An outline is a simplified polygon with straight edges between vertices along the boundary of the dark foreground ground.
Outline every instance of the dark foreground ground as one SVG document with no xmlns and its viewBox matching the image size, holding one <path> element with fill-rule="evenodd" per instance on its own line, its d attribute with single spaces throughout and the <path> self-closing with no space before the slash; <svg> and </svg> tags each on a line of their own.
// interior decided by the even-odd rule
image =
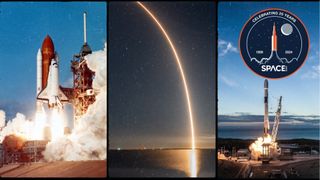
<svg viewBox="0 0 320 180">
<path fill-rule="evenodd" d="M 262 165 L 261 162 L 254 161 L 246 162 L 242 162 L 242 163 L 229 160 L 218 160 L 218 178 L 227 178 L 225 179 L 234 178 L 238 178 L 269 179 L 273 179 L 277 178 L 286 179 L 286 178 L 291 179 L 319 179 L 319 158 L 315 157 L 314 159 L 310 158 L 302 159 L 295 161 L 280 162 L 274 161 L 267 165 Z M 279 173 L 271 175 L 273 171 L 278 171 Z M 294 173 L 290 170 L 294 167 Z"/>
<path fill-rule="evenodd" d="M 21 164 L 17 164 L 5 165 L 0 168 L 0 177 L 106 177 L 107 173 L 106 164 L 106 160 L 101 160 L 99 161 L 87 161 L 69 162 L 61 161 L 57 162 L 43 163 Z"/>
<path fill-rule="evenodd" d="M 218 160 L 218 170 L 217 174 L 218 178 L 255 178 L 259 179 L 280 178 L 296 179 L 303 178 L 319 179 L 319 166 L 320 160 L 319 155 L 315 154 L 311 154 L 311 150 L 315 150 L 319 152 L 319 140 L 303 139 L 291 139 L 289 140 L 277 140 L 278 144 L 295 144 L 296 148 L 292 150 L 293 152 L 293 160 L 282 160 L 284 161 L 276 160 L 270 161 L 270 164 L 263 164 L 259 161 L 249 160 L 251 161 L 236 162 L 234 157 L 229 160 L 222 158 Z M 248 149 L 251 143 L 255 141 L 254 139 L 235 139 L 219 138 L 217 142 L 217 149 L 223 148 L 229 151 L 231 156 L 233 150 L 237 151 L 239 149 Z M 305 152 L 302 154 L 298 152 Z"/>
</svg>

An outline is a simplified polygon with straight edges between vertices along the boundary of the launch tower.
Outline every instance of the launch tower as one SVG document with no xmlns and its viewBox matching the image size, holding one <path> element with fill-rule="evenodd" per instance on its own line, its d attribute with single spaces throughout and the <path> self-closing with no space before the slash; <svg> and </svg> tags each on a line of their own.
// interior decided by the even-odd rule
<svg viewBox="0 0 320 180">
<path fill-rule="evenodd" d="M 90 47 L 87 42 L 86 35 L 86 11 L 83 16 L 84 20 L 84 43 L 81 49 L 79 54 L 75 54 L 73 57 L 73 60 L 71 60 L 71 69 L 73 73 L 73 95 L 74 117 L 74 122 L 76 125 L 78 119 L 86 112 L 90 104 L 92 104 L 95 100 L 95 95 L 92 86 L 92 84 L 95 73 L 88 68 L 87 63 L 85 59 L 85 56 L 92 53 L 92 51 Z"/>
</svg>

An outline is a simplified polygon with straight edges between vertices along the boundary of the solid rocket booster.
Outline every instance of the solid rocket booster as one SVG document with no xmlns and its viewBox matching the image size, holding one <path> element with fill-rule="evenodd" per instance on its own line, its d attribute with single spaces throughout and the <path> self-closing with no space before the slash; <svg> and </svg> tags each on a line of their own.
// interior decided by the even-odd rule
<svg viewBox="0 0 320 180">
<path fill-rule="evenodd" d="M 38 95 L 42 89 L 42 56 L 41 49 L 39 49 L 37 55 L 37 88 L 36 86 L 37 90 L 36 92 L 37 94 Z M 42 110 L 42 103 L 38 101 L 36 103 L 36 110 L 37 112 L 41 112 Z"/>
<path fill-rule="evenodd" d="M 39 93 L 42 89 L 42 58 L 41 49 L 39 49 L 37 55 L 37 94 L 39 94 Z"/>
<path fill-rule="evenodd" d="M 271 37 L 272 41 L 271 44 L 272 42 L 272 51 L 277 51 L 277 38 L 276 29 L 275 22 L 273 26 L 272 39 Z"/>
<path fill-rule="evenodd" d="M 269 124 L 268 109 L 268 81 L 269 80 L 265 79 L 264 84 L 264 111 L 265 109 L 264 116 L 264 135 L 267 135 L 269 130 Z"/>
</svg>

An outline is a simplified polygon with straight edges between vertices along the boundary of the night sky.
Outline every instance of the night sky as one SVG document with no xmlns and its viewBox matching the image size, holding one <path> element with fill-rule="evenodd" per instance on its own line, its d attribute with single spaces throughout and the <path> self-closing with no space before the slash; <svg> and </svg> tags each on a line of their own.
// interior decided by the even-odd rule
<svg viewBox="0 0 320 180">
<path fill-rule="evenodd" d="M 161 147 L 168 148 L 181 148 L 190 147 L 190 126 L 185 95 L 180 73 L 172 52 L 164 36 L 151 18 L 134 2 L 110 2 L 109 7 L 109 60 L 108 64 L 109 86 L 108 96 L 109 110 L 109 142 L 110 148 L 157 148 Z M 144 4 L 150 9 L 162 24 L 173 41 L 182 62 L 189 87 L 193 110 L 197 148 L 213 148 L 215 143 L 215 60 L 215 6 L 213 2 L 145 2 Z"/>
</svg>

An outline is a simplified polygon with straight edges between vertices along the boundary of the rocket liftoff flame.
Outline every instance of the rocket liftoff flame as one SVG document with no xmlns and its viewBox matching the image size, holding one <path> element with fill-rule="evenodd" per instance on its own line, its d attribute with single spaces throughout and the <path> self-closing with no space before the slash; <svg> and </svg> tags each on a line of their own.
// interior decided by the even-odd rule
<svg viewBox="0 0 320 180">
<path fill-rule="evenodd" d="M 194 127 L 192 111 L 191 102 L 188 87 L 184 72 L 180 59 L 176 50 L 169 36 L 166 31 L 161 24 L 157 19 L 146 6 L 145 6 L 140 2 L 138 1 L 137 3 L 147 12 L 157 25 L 160 29 L 168 42 L 172 50 L 176 60 L 178 67 L 179 67 L 180 73 L 183 83 L 188 106 L 189 115 L 191 131 L 191 142 L 192 150 L 193 156 L 192 154 L 193 159 L 196 159 L 195 156 L 195 146 Z M 196 176 L 196 172 L 197 171 L 193 170 L 191 176 L 194 177 Z M 192 166 L 196 167 L 196 163 L 195 160 L 193 160 L 192 163 L 193 164 Z"/>
<path fill-rule="evenodd" d="M 41 107 L 41 111 L 37 111 L 35 117 L 33 132 L 33 140 L 43 140 L 44 138 L 43 130 L 45 126 L 46 120 L 47 119 L 46 114 L 42 106 Z"/>
<path fill-rule="evenodd" d="M 280 154 L 279 153 L 277 149 L 278 147 L 277 143 L 272 141 L 272 136 L 269 134 L 265 135 L 267 136 L 260 137 L 253 143 L 249 146 L 249 150 L 251 151 L 251 158 L 255 160 L 258 160 L 259 158 L 263 153 L 263 144 L 269 144 L 269 149 L 270 157 L 276 157 Z"/>
<path fill-rule="evenodd" d="M 51 121 L 51 131 L 52 137 L 51 137 L 53 141 L 56 140 L 64 135 L 64 123 L 61 112 L 60 110 L 59 112 L 57 108 L 55 108 L 52 110 Z"/>
</svg>

